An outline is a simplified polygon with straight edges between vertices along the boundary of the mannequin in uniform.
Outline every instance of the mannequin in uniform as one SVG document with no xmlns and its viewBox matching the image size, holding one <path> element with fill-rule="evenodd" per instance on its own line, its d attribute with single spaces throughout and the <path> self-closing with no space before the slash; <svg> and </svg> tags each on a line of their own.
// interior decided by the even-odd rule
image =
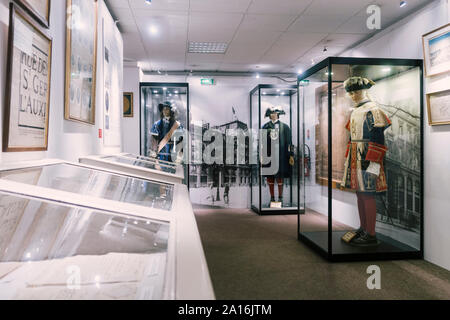
<svg viewBox="0 0 450 320">
<path fill-rule="evenodd" d="M 265 124 L 262 128 L 268 131 L 267 141 L 268 145 L 267 151 L 269 156 L 271 155 L 271 140 L 278 140 L 279 144 L 279 166 L 278 173 L 273 176 L 266 176 L 269 187 L 271 202 L 275 202 L 275 181 L 277 182 L 278 188 L 278 202 L 283 202 L 283 192 L 284 178 L 287 178 L 291 176 L 292 168 L 294 161 L 291 130 L 288 125 L 279 120 L 279 116 L 285 114 L 281 107 L 271 107 L 266 110 L 265 117 L 269 117 L 270 121 Z M 262 165 L 269 168 L 270 164 L 266 165 Z"/>
<path fill-rule="evenodd" d="M 158 107 L 161 117 L 161 119 L 154 123 L 151 130 L 151 134 L 154 138 L 153 142 L 153 154 L 161 160 L 173 162 L 171 154 L 174 144 L 174 143 L 171 139 L 176 129 L 181 128 L 180 123 L 175 120 L 175 109 L 169 101 L 168 101 L 161 104 L 160 103 Z"/>
<path fill-rule="evenodd" d="M 387 151 L 385 144 L 384 131 L 391 126 L 391 122 L 381 108 L 369 98 L 367 92 L 375 83 L 371 80 L 360 77 L 351 77 L 344 82 L 345 90 L 356 105 L 345 128 L 350 132 L 350 138 L 347 148 L 345 165 L 341 188 L 348 188 L 356 191 L 361 227 L 353 233 L 350 244 L 360 246 L 371 246 L 379 244 L 375 233 L 376 217 L 376 207 L 375 194 L 385 192 L 387 188 L 386 178 L 384 170 L 384 158 Z"/>
</svg>

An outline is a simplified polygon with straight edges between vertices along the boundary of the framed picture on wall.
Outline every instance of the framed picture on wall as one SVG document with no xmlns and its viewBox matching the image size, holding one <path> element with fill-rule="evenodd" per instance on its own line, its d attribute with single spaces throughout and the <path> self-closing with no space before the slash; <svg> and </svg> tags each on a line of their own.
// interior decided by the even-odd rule
<svg viewBox="0 0 450 320">
<path fill-rule="evenodd" d="M 18 4 L 24 8 L 41 24 L 47 28 L 49 28 L 50 23 L 50 14 L 51 0 L 16 0 Z"/>
<path fill-rule="evenodd" d="M 3 152 L 41 151 L 48 150 L 48 132 L 50 95 L 52 48 L 52 40 L 44 28 L 35 23 L 33 19 L 11 2 L 10 7 L 9 38 L 8 43 L 7 71 L 3 134 Z"/>
<path fill-rule="evenodd" d="M 123 97 L 123 116 L 126 117 L 132 117 L 134 116 L 133 103 L 133 92 L 124 92 Z"/>
<path fill-rule="evenodd" d="M 66 37 L 66 59 L 65 82 L 65 119 L 78 122 L 94 125 L 95 121 L 96 78 L 97 56 L 97 1 L 93 0 L 67 0 Z"/>
<path fill-rule="evenodd" d="M 422 36 L 425 64 L 425 74 L 427 77 L 439 74 L 450 71 L 450 24 L 447 24 Z"/>
<path fill-rule="evenodd" d="M 441 125 L 450 124 L 450 89 L 445 90 L 426 94 L 427 99 L 428 121 L 430 125 Z"/>
</svg>

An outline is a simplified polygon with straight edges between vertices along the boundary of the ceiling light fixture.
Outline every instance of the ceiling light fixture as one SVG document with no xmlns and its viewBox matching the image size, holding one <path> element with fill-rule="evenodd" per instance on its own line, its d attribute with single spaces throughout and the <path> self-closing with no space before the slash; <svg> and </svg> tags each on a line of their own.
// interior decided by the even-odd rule
<svg viewBox="0 0 450 320">
<path fill-rule="evenodd" d="M 226 51 L 228 47 L 228 43 L 222 42 L 189 42 L 188 52 L 191 53 L 196 53 L 217 54 L 225 54 Z"/>
<path fill-rule="evenodd" d="M 151 5 L 152 4 L 152 0 L 145 0 L 146 4 Z"/>
<path fill-rule="evenodd" d="M 401 8 L 406 6 L 407 4 L 407 2 L 405 1 L 400 1 L 400 6 Z"/>
<path fill-rule="evenodd" d="M 328 51 L 326 46 L 325 45 L 323 51 L 324 53 Z"/>
<path fill-rule="evenodd" d="M 150 25 L 150 32 L 152 35 L 156 35 L 158 32 L 158 28 L 156 26 L 152 25 L 151 27 Z"/>
<path fill-rule="evenodd" d="M 303 71 L 302 69 L 299 69 L 297 73 L 300 75 L 304 72 Z"/>
<path fill-rule="evenodd" d="M 256 79 L 259 79 L 260 77 L 259 73 L 256 74 Z"/>
</svg>

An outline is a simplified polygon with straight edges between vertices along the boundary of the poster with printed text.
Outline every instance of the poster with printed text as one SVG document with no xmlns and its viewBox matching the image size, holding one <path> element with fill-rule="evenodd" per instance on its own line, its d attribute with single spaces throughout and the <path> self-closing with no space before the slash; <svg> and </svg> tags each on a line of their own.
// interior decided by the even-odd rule
<svg viewBox="0 0 450 320">
<path fill-rule="evenodd" d="M 52 41 L 41 28 L 33 24 L 27 15 L 16 6 L 11 3 L 10 18 L 10 33 L 8 47 L 7 84 L 4 123 L 3 152 L 24 151 L 38 151 L 47 150 L 48 144 L 48 129 L 50 94 L 51 56 Z"/>
<path fill-rule="evenodd" d="M 121 143 L 121 137 L 120 133 L 121 123 L 121 113 L 123 101 L 122 87 L 123 85 L 123 42 L 122 37 L 113 20 L 109 13 L 106 13 L 103 22 L 103 58 L 104 100 L 104 127 L 103 144 L 107 147 L 120 147 Z"/>
<path fill-rule="evenodd" d="M 65 119 L 95 125 L 96 74 L 97 34 L 97 1 L 91 0 L 67 0 L 66 39 L 66 72 L 65 95 Z"/>
</svg>

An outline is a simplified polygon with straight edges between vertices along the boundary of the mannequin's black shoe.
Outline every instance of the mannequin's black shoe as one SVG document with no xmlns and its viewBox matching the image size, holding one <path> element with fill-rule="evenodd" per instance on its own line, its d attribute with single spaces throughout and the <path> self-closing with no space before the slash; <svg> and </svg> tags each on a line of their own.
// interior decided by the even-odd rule
<svg viewBox="0 0 450 320">
<path fill-rule="evenodd" d="M 279 197 L 278 202 L 282 202 L 281 203 L 283 202 L 283 197 Z"/>
<path fill-rule="evenodd" d="M 270 199 L 271 202 L 275 202 L 275 197 L 271 197 L 271 201 Z"/>
<path fill-rule="evenodd" d="M 355 231 L 354 232 L 356 235 L 354 239 L 355 239 L 361 236 L 364 231 L 365 230 L 361 227 Z"/>
<path fill-rule="evenodd" d="M 359 236 L 360 237 L 356 237 L 349 243 L 356 246 L 375 246 L 379 244 L 379 243 L 376 237 L 369 234 L 364 230 L 362 230 Z"/>
</svg>

